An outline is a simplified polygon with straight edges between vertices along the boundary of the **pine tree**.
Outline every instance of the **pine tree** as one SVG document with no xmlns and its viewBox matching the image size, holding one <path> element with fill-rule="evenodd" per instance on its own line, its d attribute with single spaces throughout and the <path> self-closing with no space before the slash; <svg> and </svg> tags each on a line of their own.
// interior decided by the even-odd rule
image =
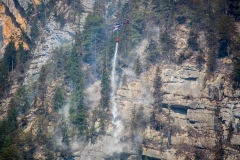
<svg viewBox="0 0 240 160">
<path fill-rule="evenodd" d="M 102 73 L 101 80 L 101 97 L 100 101 L 99 106 L 98 116 L 100 120 L 100 133 L 105 133 L 105 129 L 106 125 L 105 123 L 106 117 L 105 109 L 107 108 L 107 109 L 109 108 L 110 94 L 111 89 L 110 86 L 110 80 L 108 71 L 107 66 L 107 62 L 105 58 L 104 60 Z"/>
<path fill-rule="evenodd" d="M 5 49 L 5 53 L 3 61 L 5 61 L 7 65 L 9 71 L 11 71 L 15 69 L 17 62 L 17 56 L 16 52 L 17 53 L 14 42 L 11 40 L 8 45 L 7 45 Z"/>
<path fill-rule="evenodd" d="M 29 56 L 29 52 L 28 51 L 24 49 L 23 44 L 23 42 L 19 42 L 18 47 L 19 45 L 19 48 L 17 52 L 18 54 L 18 59 L 21 63 L 25 64 L 28 60 Z"/>
<path fill-rule="evenodd" d="M 153 109 L 150 113 L 150 122 L 152 129 L 155 129 L 157 131 L 158 130 L 157 125 L 158 123 L 156 115 L 156 111 L 154 110 Z"/>
<path fill-rule="evenodd" d="M 219 38 L 218 41 L 219 45 L 218 52 L 218 57 L 223 58 L 221 57 L 229 56 L 231 53 L 230 46 L 232 43 L 232 38 L 231 38 L 236 32 L 236 28 L 234 23 L 233 18 L 227 15 L 223 15 L 223 16 L 219 18 L 218 23 L 218 34 Z"/>
<path fill-rule="evenodd" d="M 62 142 L 66 144 L 68 147 L 69 143 L 69 140 L 68 127 L 66 122 L 63 116 L 62 123 L 62 127 L 61 125 L 62 133 Z"/>
<path fill-rule="evenodd" d="M 217 47 L 218 46 L 217 42 L 216 27 L 216 14 L 213 14 L 216 12 L 213 12 L 213 7 L 212 3 L 215 3 L 209 1 L 207 10 L 208 14 L 208 27 L 207 42 L 209 49 L 210 49 L 208 57 L 207 66 L 207 70 L 208 72 L 212 72 L 214 71 L 216 67 Z"/>
<path fill-rule="evenodd" d="M 140 59 L 140 57 L 138 56 L 134 63 L 133 69 L 134 73 L 138 76 L 142 73 L 142 65 Z"/>
<path fill-rule="evenodd" d="M 132 107 L 131 116 L 131 130 L 134 131 L 132 130 L 136 129 L 137 125 L 136 112 L 136 105 L 134 105 L 133 109 Z"/>
<path fill-rule="evenodd" d="M 94 8 L 93 9 L 95 13 L 102 16 L 102 18 L 105 14 L 106 10 L 105 5 L 105 1 L 103 0 L 96 0 L 96 2 L 94 4 Z"/>
<path fill-rule="evenodd" d="M 161 32 L 160 33 L 160 44 L 162 45 L 162 49 L 164 54 L 169 54 L 170 60 L 172 56 L 172 54 L 174 54 L 175 47 L 174 43 L 175 43 L 173 38 L 171 38 L 171 37 L 168 30 L 166 30 Z"/>
<path fill-rule="evenodd" d="M 75 117 L 74 122 L 77 126 L 80 134 L 83 134 L 86 130 L 88 126 L 87 121 L 87 107 L 84 101 L 85 97 L 82 75 L 80 75 L 78 81 L 75 91 L 74 91 L 72 100 L 75 104 L 74 105 L 76 108 L 75 113 Z M 82 74 L 81 72 L 80 74 Z"/>
<path fill-rule="evenodd" d="M 157 44 L 155 40 L 151 39 L 148 46 L 147 47 L 145 53 L 146 51 L 147 55 L 146 58 L 147 62 L 154 63 L 156 63 L 159 57 L 159 52 L 157 48 Z"/>
<path fill-rule="evenodd" d="M 98 114 L 100 120 L 100 124 L 99 125 L 100 131 L 98 131 L 102 134 L 104 134 L 105 133 L 106 125 L 105 123 L 106 115 L 103 109 L 100 109 L 99 114 L 98 112 L 99 116 Z"/>
<path fill-rule="evenodd" d="M 10 103 L 10 109 L 9 109 L 7 118 L 8 120 L 9 133 L 15 130 L 16 128 L 17 130 L 18 124 L 17 118 L 18 114 L 16 108 L 17 103 L 15 99 L 14 101 L 13 98 Z"/>
<path fill-rule="evenodd" d="M 26 86 L 23 86 L 19 88 L 17 92 L 17 97 L 16 95 L 15 99 L 18 103 L 17 104 L 17 108 L 18 112 L 23 113 L 24 113 L 30 108 L 30 104 L 28 99 Z"/>
<path fill-rule="evenodd" d="M 122 86 L 125 86 L 127 83 L 127 75 L 124 74 L 122 78 Z"/>
<path fill-rule="evenodd" d="M 106 60 L 104 60 L 103 71 L 102 69 L 101 85 L 101 95 L 100 104 L 101 108 L 106 109 L 104 108 L 109 108 L 110 94 L 111 89 L 110 88 L 110 80 L 109 75 L 106 64 L 107 64 Z"/>
<path fill-rule="evenodd" d="M 195 30 L 191 30 L 190 33 L 189 37 L 187 41 L 189 47 L 194 51 L 198 51 L 199 47 L 199 46 L 197 42 L 198 35 L 197 34 Z"/>
<path fill-rule="evenodd" d="M 227 132 L 228 130 L 227 138 L 227 140 L 229 143 L 231 139 L 233 134 L 234 128 L 232 124 L 232 121 L 230 121 L 228 127 Z"/>
<path fill-rule="evenodd" d="M 77 51 L 75 47 L 74 47 L 71 52 L 71 54 L 70 56 L 67 60 L 67 62 L 65 68 L 65 74 L 66 78 L 69 78 L 73 83 L 75 87 L 78 82 L 79 80 L 80 79 L 82 78 L 81 72 L 79 72 L 80 70 L 80 64 L 79 62 L 80 58 Z"/>
<path fill-rule="evenodd" d="M 168 140 L 167 147 L 170 148 L 171 146 L 171 131 L 172 133 L 170 120 L 171 116 L 171 107 L 169 103 L 168 105 Z"/>
<path fill-rule="evenodd" d="M 34 20 L 32 24 L 34 25 L 31 27 L 31 31 L 30 34 L 32 43 L 34 44 L 36 39 L 40 34 L 40 32 L 37 19 L 35 20 Z"/>
<path fill-rule="evenodd" d="M 87 17 L 83 27 L 84 29 L 81 34 L 81 46 L 85 52 L 86 54 L 86 56 L 91 56 L 87 54 L 91 54 L 92 48 L 96 48 L 96 52 L 99 52 L 102 48 L 103 44 L 105 41 L 106 34 L 105 33 L 105 25 L 102 13 L 98 13 L 101 12 L 102 12 L 100 8 L 101 8 L 101 4 L 100 6 L 96 2 L 96 6 L 93 8 L 95 9 L 93 13 L 89 13 Z"/>
<path fill-rule="evenodd" d="M 59 88 L 57 88 L 55 94 L 54 95 L 53 102 L 53 106 L 55 110 L 61 109 L 64 103 L 64 97 L 65 99 L 63 91 Z"/>
<path fill-rule="evenodd" d="M 86 95 L 84 92 L 84 82 L 83 78 L 82 65 L 80 61 L 79 63 L 80 58 L 77 52 L 75 46 L 72 50 L 71 54 L 67 62 L 65 69 L 66 78 L 70 79 L 72 81 L 74 88 L 74 90 L 72 94 L 71 102 L 71 106 L 69 111 L 70 115 L 70 118 L 71 122 L 77 126 L 79 133 L 79 135 L 84 135 L 88 127 L 87 118 L 87 107 L 84 101 Z"/>
<path fill-rule="evenodd" d="M 161 111 L 162 109 L 162 91 L 161 93 L 162 81 L 160 76 L 160 72 L 161 72 L 159 67 L 157 67 L 155 76 L 154 81 L 153 87 L 154 89 L 153 93 L 154 101 L 154 107 L 157 111 Z"/>
<path fill-rule="evenodd" d="M 202 53 L 199 53 L 196 58 L 196 60 L 197 68 L 201 70 L 204 62 L 205 62 L 205 60 L 201 54 Z"/>
<path fill-rule="evenodd" d="M 134 141 L 134 139 L 135 135 L 134 137 L 135 131 L 136 129 L 138 124 L 137 123 L 136 107 L 136 106 L 135 104 L 133 108 L 132 107 L 131 116 L 131 140 Z"/>
<path fill-rule="evenodd" d="M 8 88 L 9 83 L 8 78 L 9 74 L 8 71 L 8 67 L 4 61 L 0 61 L 0 96 L 3 97 L 4 95 L 5 90 Z"/>
</svg>

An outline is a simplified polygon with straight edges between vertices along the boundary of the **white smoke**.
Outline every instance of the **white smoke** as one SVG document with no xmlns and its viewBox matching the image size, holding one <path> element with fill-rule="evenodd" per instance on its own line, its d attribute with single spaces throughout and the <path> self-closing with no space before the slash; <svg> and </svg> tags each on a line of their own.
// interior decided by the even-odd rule
<svg viewBox="0 0 240 160">
<path fill-rule="evenodd" d="M 130 154 L 131 148 L 131 142 L 118 142 L 117 145 L 115 140 L 116 138 L 111 135 L 104 135 L 106 136 L 101 136 L 97 139 L 96 143 L 92 144 L 90 142 L 87 144 L 83 142 L 79 141 L 74 141 L 76 142 L 72 143 L 71 148 L 74 153 L 75 157 L 76 160 L 93 160 L 95 159 L 102 160 L 100 159 L 104 160 L 104 158 L 108 158 L 116 154 L 119 154 L 123 152 L 129 152 Z"/>
<path fill-rule="evenodd" d="M 61 126 L 60 128 L 62 121 L 63 123 L 63 119 L 68 125 L 69 123 L 69 112 L 70 104 L 69 99 L 68 97 L 67 102 L 63 107 L 63 108 L 60 109 L 58 113 L 59 114 L 59 118 L 57 123 L 57 127 L 56 127 L 54 136 L 56 143 L 57 146 L 63 149 L 67 149 L 66 143 L 65 145 L 62 141 L 63 135 L 62 137 L 62 133 Z"/>
</svg>

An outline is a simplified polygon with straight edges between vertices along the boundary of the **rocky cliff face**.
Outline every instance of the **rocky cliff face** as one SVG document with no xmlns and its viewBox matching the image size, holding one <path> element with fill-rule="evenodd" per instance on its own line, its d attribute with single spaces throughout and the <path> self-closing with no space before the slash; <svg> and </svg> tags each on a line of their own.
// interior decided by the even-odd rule
<svg viewBox="0 0 240 160">
<path fill-rule="evenodd" d="M 207 78 L 208 74 L 204 68 L 200 70 L 201 69 L 196 68 L 194 56 L 192 57 L 180 65 L 173 64 L 163 60 L 160 64 L 151 67 L 147 72 L 142 74 L 137 80 L 133 80 L 125 86 L 120 87 L 118 91 L 119 102 L 119 106 L 122 112 L 123 117 L 130 117 L 130 115 L 126 116 L 126 113 L 130 113 L 130 109 L 136 105 L 141 110 L 140 106 L 144 106 L 144 115 L 147 116 L 152 108 L 152 100 L 153 83 L 155 72 L 155 68 L 158 66 L 161 70 L 162 86 L 161 90 L 163 94 L 162 100 L 163 106 L 163 112 L 158 115 L 160 120 L 167 125 L 167 119 L 170 117 L 169 125 L 171 126 L 171 149 L 166 148 L 161 150 L 161 146 L 167 146 L 168 141 L 163 131 L 156 131 L 149 127 L 146 128 L 143 132 L 143 155 L 146 155 L 150 157 L 162 159 L 184 159 L 188 156 L 193 158 L 194 152 L 190 146 L 194 146 L 202 149 L 211 150 L 214 146 L 218 145 L 219 137 L 219 132 L 223 132 L 221 138 L 226 140 L 229 133 L 229 125 L 235 126 L 234 127 L 233 137 L 239 137 L 238 128 L 239 124 L 238 111 L 238 90 L 233 90 L 226 76 L 229 72 L 226 69 L 231 67 L 230 59 L 224 59 L 218 62 L 219 71 L 215 73 L 211 78 Z M 177 48 L 177 52 L 182 52 L 182 50 L 187 49 L 186 44 L 189 31 L 185 26 L 179 25 L 176 30 L 177 32 L 173 38 L 177 40 L 175 46 Z M 222 145 L 230 150 L 225 151 L 227 156 L 223 159 L 238 159 L 239 152 L 235 150 L 234 145 L 236 145 L 235 140 L 231 139 L 231 143 Z M 201 46 L 204 46 L 205 41 L 204 38 L 200 40 Z M 213 155 L 210 154 L 206 159 L 213 159 Z M 235 154 L 231 154 L 231 149 Z M 200 37 L 205 35 L 201 33 Z M 202 48 L 203 50 L 207 50 L 206 48 Z"/>
<path fill-rule="evenodd" d="M 201 69 L 197 68 L 195 64 L 195 57 L 193 56 L 180 65 L 175 64 L 163 59 L 160 64 L 150 67 L 150 69 L 143 73 L 138 77 L 132 78 L 130 73 L 126 71 L 126 76 L 130 78 L 129 82 L 123 86 L 120 85 L 117 94 L 117 100 L 119 109 L 125 125 L 131 123 L 131 111 L 136 105 L 136 110 L 141 110 L 144 114 L 144 119 L 150 119 L 150 112 L 153 108 L 153 99 L 152 94 L 154 89 L 153 84 L 154 78 L 156 74 L 156 67 L 161 68 L 162 89 L 161 87 L 162 95 L 163 111 L 157 116 L 163 125 L 169 125 L 171 132 L 170 138 L 171 148 L 168 148 L 169 139 L 164 130 L 157 131 L 149 126 L 144 126 L 147 128 L 141 130 L 143 138 L 142 146 L 143 154 L 153 158 L 164 159 L 182 159 L 194 157 L 195 151 L 191 149 L 194 146 L 200 149 L 205 149 L 205 154 L 210 153 L 205 159 L 214 159 L 213 148 L 219 145 L 219 140 L 226 140 L 229 134 L 229 126 L 233 126 L 234 129 L 230 143 L 224 143 L 225 155 L 224 159 L 239 159 L 239 151 L 236 150 L 237 140 L 239 127 L 238 106 L 239 101 L 238 96 L 238 90 L 233 90 L 227 77 L 229 70 L 226 69 L 231 67 L 231 60 L 226 58 L 217 62 L 217 71 L 209 79 L 205 66 Z M 182 25 L 176 27 L 176 33 L 173 37 L 176 41 L 175 46 L 177 50 L 176 52 L 180 53 L 187 49 L 186 43 L 189 33 L 189 29 Z M 205 41 L 203 33 L 199 33 L 201 38 L 200 44 L 203 50 L 208 50 L 204 46 Z M 144 57 L 144 43 L 141 43 L 141 50 L 135 51 Z"/>
<path fill-rule="evenodd" d="M 105 111 L 109 117 L 106 127 L 106 134 L 98 136 L 93 143 L 86 143 L 73 136 L 69 149 L 75 159 L 103 159 L 124 159 L 131 160 L 144 158 L 169 160 L 176 159 L 180 160 L 193 159 L 200 155 L 202 159 L 213 159 L 220 149 L 223 149 L 223 159 L 232 160 L 240 159 L 240 152 L 239 148 L 240 142 L 240 104 L 239 100 L 240 90 L 232 88 L 229 78 L 229 71 L 233 68 L 231 58 L 217 59 L 216 70 L 210 75 L 205 64 L 200 67 L 196 65 L 196 53 L 188 47 L 187 43 L 191 29 L 188 23 L 170 27 L 174 33 L 170 36 L 175 42 L 175 56 L 176 60 L 180 55 L 187 55 L 189 58 L 180 63 L 172 62 L 168 56 L 163 54 L 161 44 L 159 44 L 160 62 L 149 65 L 145 61 L 146 51 L 151 39 L 159 39 L 160 31 L 163 25 L 157 26 L 153 29 L 151 20 L 146 28 L 148 35 L 130 51 L 135 57 L 139 56 L 144 66 L 143 72 L 138 76 L 133 73 L 132 69 L 134 64 L 133 60 L 126 66 L 117 68 L 122 71 L 117 73 L 116 100 L 120 122 L 117 128 L 111 122 L 111 109 Z M 52 13 L 45 27 L 41 29 L 41 34 L 36 41 L 36 46 L 32 51 L 32 58 L 29 62 L 29 67 L 22 83 L 30 89 L 31 107 L 27 113 L 18 117 L 19 123 L 25 133 L 36 135 L 43 129 L 46 134 L 53 135 L 56 147 L 63 149 L 67 147 L 61 141 L 62 136 L 59 130 L 60 122 L 62 117 L 68 119 L 70 101 L 57 113 L 53 108 L 53 98 L 57 87 L 60 86 L 66 90 L 66 95 L 71 95 L 71 84 L 65 84 L 62 76 L 57 77 L 54 73 L 57 61 L 56 54 L 60 49 L 68 51 L 74 40 L 75 31 L 83 30 L 83 25 L 88 14 L 92 12 L 94 1 L 82 0 L 84 11 L 79 18 L 79 23 L 73 23 L 72 8 L 63 1 L 57 2 L 54 9 L 64 14 L 65 19 L 69 19 L 62 29 Z M 1 23 L 0 30 L 3 35 L 0 39 L 1 54 L 12 36 L 18 43 L 22 31 L 28 32 L 29 25 L 25 17 L 21 14 L 21 10 L 27 11 L 30 2 L 36 5 L 41 3 L 37 1 L 31 1 L 17 0 L 20 10 L 13 1 L 3 0 L 0 5 L 0 15 Z M 101 97 L 101 83 L 99 79 L 92 84 L 88 85 L 86 90 L 88 107 L 89 121 L 93 116 L 94 109 L 98 108 Z M 162 108 L 155 110 L 154 105 L 154 83 L 156 75 L 160 75 Z M 15 79 L 10 90 L 10 96 L 0 103 L 2 115 L 6 115 L 11 97 L 15 95 L 19 85 Z M 199 31 L 197 40 L 202 51 L 204 61 L 209 58 L 207 53 L 209 49 L 206 44 L 206 35 L 205 31 Z M 35 149 L 34 159 L 46 159 L 44 144 L 39 144 Z M 45 77 L 46 83 L 42 85 L 39 79 L 42 68 L 46 64 L 54 67 L 44 72 L 52 73 Z M 73 125 L 67 122 L 73 135 L 76 131 Z M 101 122 L 98 118 L 93 124 L 97 129 Z M 117 6 L 117 2 L 108 2 L 107 7 Z M 61 152 L 59 148 L 55 155 L 61 160 Z M 91 66 L 86 64 L 82 67 L 86 70 Z M 124 75 L 126 82 L 122 81 Z M 45 90 L 41 94 L 39 90 Z"/>
<path fill-rule="evenodd" d="M 227 58 L 218 61 L 218 72 L 216 72 L 208 78 L 209 74 L 206 70 L 206 65 L 199 69 L 195 64 L 195 57 L 193 56 L 180 65 L 175 64 L 166 59 L 162 59 L 161 63 L 151 66 L 148 70 L 137 77 L 132 73 L 131 68 L 122 68 L 124 72 L 120 75 L 125 75 L 127 80 L 126 84 L 119 83 L 118 87 L 116 100 L 122 124 L 119 128 L 122 139 L 122 143 L 132 141 L 131 134 L 132 113 L 134 109 L 139 116 L 137 131 L 139 133 L 134 133 L 136 137 L 140 136 L 141 141 L 135 140 L 130 146 L 141 145 L 142 155 L 157 159 L 180 159 L 193 158 L 198 154 L 205 154 L 204 159 L 213 159 L 217 147 L 219 147 L 219 141 L 225 142 L 221 147 L 226 148 L 224 151 L 224 159 L 239 159 L 239 152 L 235 147 L 239 145 L 237 140 L 239 135 L 239 107 L 238 90 L 233 90 L 226 75 L 230 72 L 226 69 L 231 67 L 231 60 Z M 161 90 L 163 107 L 162 112 L 156 115 L 161 124 L 160 130 L 152 129 L 150 119 L 154 101 L 153 94 L 153 82 L 156 75 L 156 68 L 159 67 L 161 71 L 162 86 Z M 189 35 L 189 28 L 183 25 L 179 25 L 176 29 L 176 33 L 173 37 L 176 41 L 175 47 L 178 48 L 176 52 L 180 53 L 187 49 L 186 41 Z M 146 55 L 145 50 L 149 41 L 145 39 L 141 42 L 139 47 L 137 47 L 135 52 L 141 55 L 143 61 Z M 104 146 L 102 143 L 103 150 L 99 149 L 97 144 L 92 146 L 91 151 L 87 156 L 100 152 L 104 152 Z M 132 153 L 137 154 L 135 150 L 128 149 L 126 145 L 120 154 L 132 155 Z M 96 83 L 88 90 L 88 94 L 91 94 L 100 88 L 100 83 Z M 204 33 L 199 33 L 201 39 L 200 44 L 203 50 L 206 50 L 205 45 Z M 231 142 L 227 142 L 229 134 L 229 126 L 233 126 L 234 130 L 232 134 Z M 96 107 L 100 97 L 96 99 L 90 100 Z M 169 125 L 170 131 L 170 142 L 166 129 Z M 196 150 L 192 149 L 196 146 Z M 111 136 L 106 139 L 111 139 Z M 101 142 L 105 140 L 104 137 Z M 112 126 L 110 125 L 110 131 Z"/>
</svg>

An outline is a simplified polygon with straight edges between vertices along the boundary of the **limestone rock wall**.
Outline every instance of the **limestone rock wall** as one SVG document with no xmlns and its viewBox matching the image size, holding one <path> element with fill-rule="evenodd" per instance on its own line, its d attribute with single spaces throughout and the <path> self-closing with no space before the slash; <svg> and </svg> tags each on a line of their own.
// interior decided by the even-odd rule
<svg viewBox="0 0 240 160">
<path fill-rule="evenodd" d="M 121 118 L 122 118 L 125 125 L 131 124 L 131 110 L 136 106 L 137 110 L 142 110 L 144 114 L 144 118 L 147 122 L 147 127 L 142 126 L 143 141 L 143 154 L 153 158 L 166 159 L 185 159 L 188 154 L 191 158 L 194 152 L 191 148 L 196 147 L 203 149 L 210 150 L 216 146 L 219 139 L 216 134 L 218 131 L 216 119 L 220 119 L 223 135 L 223 139 L 226 140 L 228 135 L 228 129 L 230 122 L 233 126 L 234 130 L 230 145 L 225 146 L 234 149 L 234 145 L 240 145 L 238 141 L 240 128 L 239 127 L 239 99 L 234 97 L 237 91 L 233 91 L 230 86 L 227 85 L 227 81 L 223 80 L 224 75 L 218 74 L 213 81 L 204 81 L 205 72 L 196 70 L 194 66 L 186 64 L 188 66 L 178 66 L 174 69 L 168 68 L 168 65 L 160 65 L 162 71 L 161 75 L 162 79 L 163 104 L 163 112 L 158 114 L 159 119 L 161 119 L 165 125 L 168 125 L 168 115 L 169 111 L 165 106 L 170 105 L 170 109 L 171 143 L 171 147 L 167 148 L 168 140 L 163 130 L 157 131 L 149 126 L 150 124 L 150 112 L 153 108 L 152 85 L 155 74 L 155 68 L 150 69 L 148 72 L 142 74 L 138 79 L 132 80 L 125 86 L 120 86 L 117 93 L 117 100 Z M 229 97 L 224 95 L 224 91 L 233 92 L 233 94 Z M 219 116 L 216 116 L 216 109 L 220 107 Z M 212 153 L 209 153 L 208 159 L 214 158 L 213 157 Z M 238 159 L 232 157 L 227 159 Z M 235 150 L 239 155 L 240 151 Z M 222 84 L 225 88 L 220 88 Z M 231 152 L 227 150 L 226 153 Z M 179 151 L 182 153 L 178 155 Z M 204 88 L 204 83 L 206 83 Z"/>
</svg>

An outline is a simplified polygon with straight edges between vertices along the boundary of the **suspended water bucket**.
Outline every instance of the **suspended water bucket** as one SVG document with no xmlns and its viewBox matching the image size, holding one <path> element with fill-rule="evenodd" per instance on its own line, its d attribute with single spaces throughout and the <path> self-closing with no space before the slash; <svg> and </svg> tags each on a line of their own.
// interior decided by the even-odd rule
<svg viewBox="0 0 240 160">
<path fill-rule="evenodd" d="M 119 42 L 119 38 L 116 38 L 115 42 Z"/>
</svg>

